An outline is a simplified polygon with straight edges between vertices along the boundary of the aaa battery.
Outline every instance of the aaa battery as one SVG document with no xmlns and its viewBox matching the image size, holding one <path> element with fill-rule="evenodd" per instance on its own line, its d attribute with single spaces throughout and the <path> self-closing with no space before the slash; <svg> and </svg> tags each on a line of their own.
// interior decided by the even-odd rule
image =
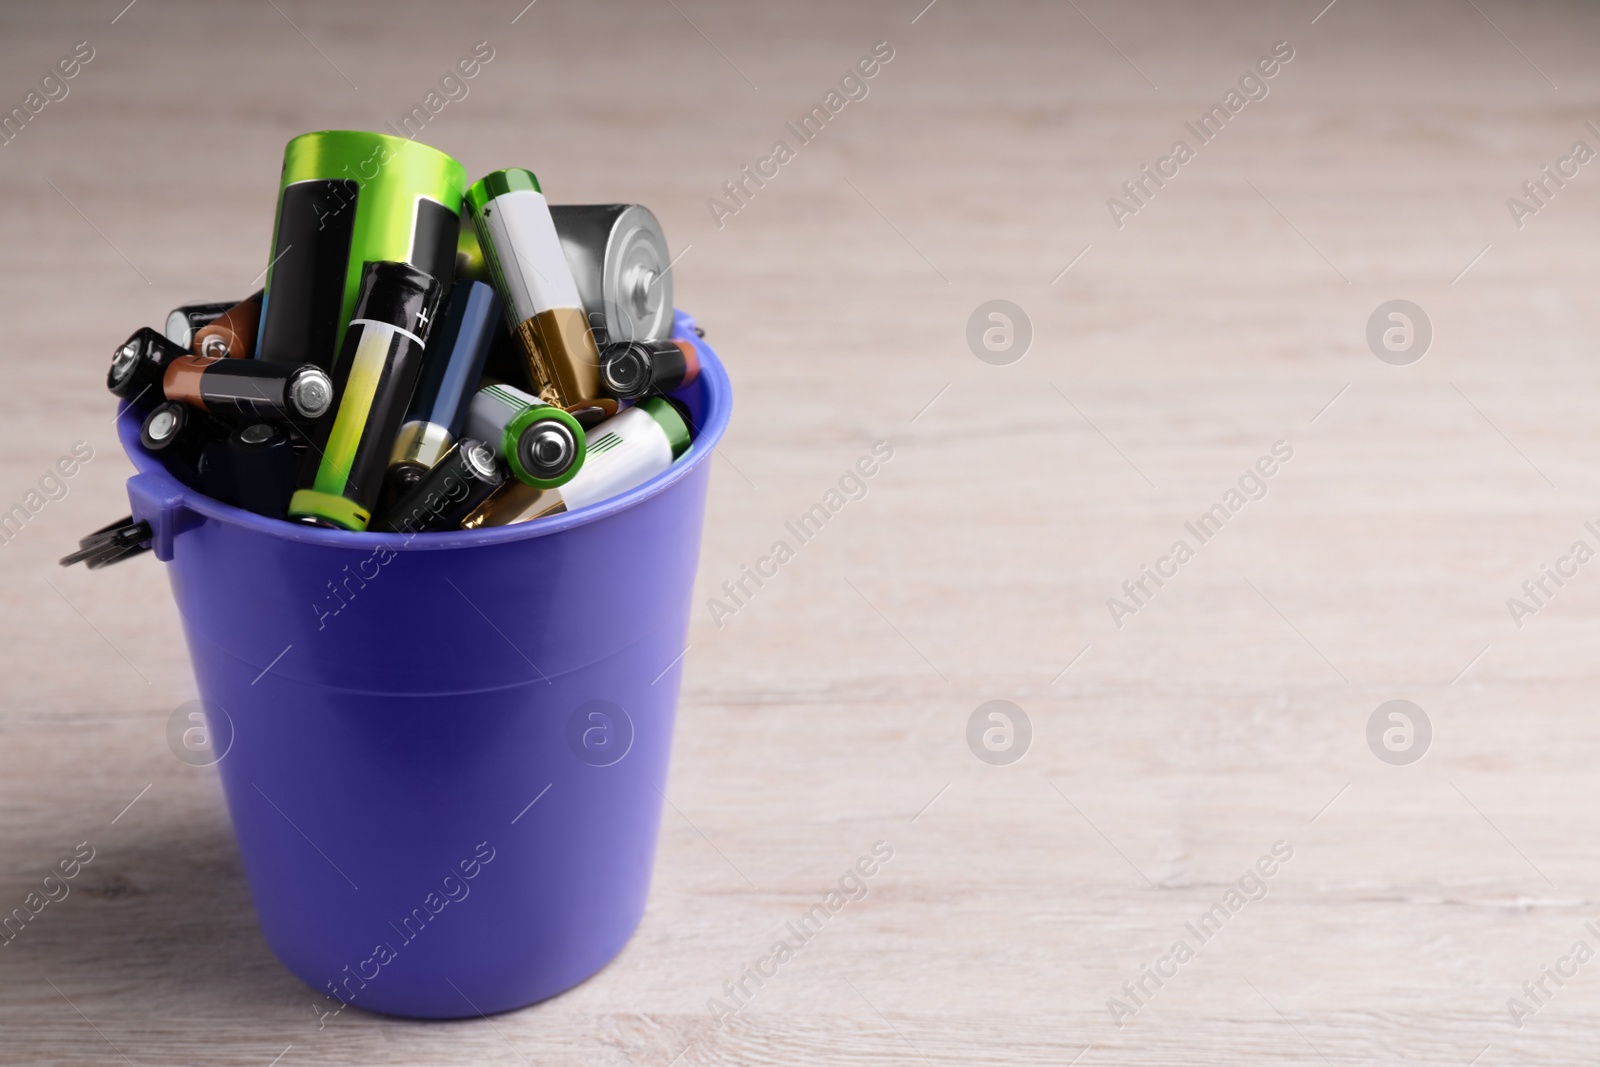
<svg viewBox="0 0 1600 1067">
<path fill-rule="evenodd" d="M 608 344 L 601 349 L 600 377 L 606 390 L 619 399 L 633 399 L 653 393 L 667 393 L 693 382 L 701 371 L 698 354 L 691 342 L 680 340 L 661 341 L 627 341 Z"/>
<path fill-rule="evenodd" d="M 224 441 L 215 441 L 207 445 L 201 455 L 199 467 L 200 490 L 215 498 L 257 514 L 284 519 L 288 501 L 295 488 L 298 470 L 298 460 L 290 431 L 282 424 L 254 423 L 237 429 Z"/>
<path fill-rule="evenodd" d="M 114 351 L 107 378 L 108 389 L 117 396 L 147 411 L 163 400 L 163 377 L 168 367 L 176 360 L 187 354 L 186 350 L 151 328 L 145 327 L 140 329 Z"/>
<path fill-rule="evenodd" d="M 453 529 L 487 497 L 506 480 L 506 474 L 492 447 L 469 437 L 459 441 L 406 492 L 391 509 L 370 525 L 372 531 L 412 533 Z"/>
<path fill-rule="evenodd" d="M 254 347 L 259 325 L 262 293 L 258 291 L 232 307 L 194 333 L 191 347 L 196 354 L 215 357 L 250 358 L 254 355 Z"/>
<path fill-rule="evenodd" d="M 570 481 L 585 463 L 586 443 L 583 428 L 571 414 L 504 383 L 494 383 L 479 389 L 472 399 L 467 418 L 467 433 L 472 437 L 485 442 L 504 460 L 518 481 L 533 487 L 552 488 Z"/>
<path fill-rule="evenodd" d="M 507 322 L 520 347 L 534 392 L 547 404 L 564 407 L 599 393 L 598 352 L 582 302 L 537 178 L 527 169 L 495 170 L 468 189 L 465 201 L 481 247 L 505 307 Z"/>
<path fill-rule="evenodd" d="M 420 373 L 423 353 L 440 297 L 440 285 L 432 276 L 404 262 L 369 262 L 363 273 L 361 294 L 335 370 L 336 408 L 319 459 L 290 501 L 289 518 L 310 523 L 358 531 L 366 529 L 381 492 L 393 442 Z"/>
<path fill-rule="evenodd" d="M 470 403 L 477 387 L 494 334 L 500 327 L 500 300 L 489 285 L 471 281 L 459 281 L 453 286 L 446 310 L 424 353 L 423 366 L 408 412 L 395 441 L 387 477 L 392 491 L 404 492 L 438 462 L 463 431 Z"/>
<path fill-rule="evenodd" d="M 165 336 L 174 343 L 186 349 L 191 345 L 195 332 L 235 306 L 236 301 L 186 304 L 172 310 L 166 319 Z"/>
<path fill-rule="evenodd" d="M 184 355 L 173 361 L 163 375 L 164 394 L 167 400 L 183 402 L 212 413 L 236 418 L 314 421 L 331 408 L 334 394 L 332 380 L 324 370 L 311 364 L 290 365 L 212 356 Z"/>
<path fill-rule="evenodd" d="M 141 425 L 141 443 L 146 450 L 162 460 L 168 471 L 190 486 L 197 485 L 199 463 L 202 451 L 210 444 L 225 439 L 229 431 L 225 424 L 201 411 L 179 402 L 167 401 L 152 408 Z"/>
</svg>

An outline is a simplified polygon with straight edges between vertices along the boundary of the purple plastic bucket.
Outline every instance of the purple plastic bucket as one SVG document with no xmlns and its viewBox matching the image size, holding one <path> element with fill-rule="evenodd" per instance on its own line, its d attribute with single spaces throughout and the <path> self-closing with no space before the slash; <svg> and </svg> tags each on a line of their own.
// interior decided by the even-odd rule
<svg viewBox="0 0 1600 1067">
<path fill-rule="evenodd" d="M 712 453 L 730 418 L 730 384 L 720 363 L 679 311 L 674 333 L 700 348 L 702 375 L 680 394 L 699 430 L 692 446 L 667 472 L 600 505 L 522 525 L 416 536 L 319 530 L 257 516 L 187 490 L 139 446 L 137 412 L 119 418 L 120 440 L 139 473 L 127 482 L 133 516 L 152 525 L 154 555 L 165 562 L 185 631 L 244 868 L 265 939 L 285 966 L 314 989 L 357 1007 L 401 1016 L 450 1018 L 506 1011 L 550 997 L 594 974 L 620 951 L 642 918 L 653 864 Z"/>
</svg>

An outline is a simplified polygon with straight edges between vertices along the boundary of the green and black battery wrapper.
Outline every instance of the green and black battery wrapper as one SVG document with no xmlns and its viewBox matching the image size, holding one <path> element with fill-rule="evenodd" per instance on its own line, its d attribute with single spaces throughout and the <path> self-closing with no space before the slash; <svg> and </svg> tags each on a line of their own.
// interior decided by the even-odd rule
<svg viewBox="0 0 1600 1067">
<path fill-rule="evenodd" d="M 403 138 L 369 132 L 325 131 L 298 136 L 286 145 L 272 250 L 267 273 L 256 357 L 269 362 L 311 363 L 332 371 L 358 298 L 364 264 L 383 261 L 410 263 L 448 289 L 453 273 L 466 173 L 459 162 L 434 148 Z"/>
<path fill-rule="evenodd" d="M 368 263 L 363 277 L 361 295 L 333 375 L 337 405 L 325 441 L 315 441 L 321 454 L 289 504 L 289 519 L 354 531 L 366 531 L 380 495 L 395 438 L 420 374 L 427 336 L 438 309 L 441 285 L 426 273 L 402 262 Z"/>
</svg>

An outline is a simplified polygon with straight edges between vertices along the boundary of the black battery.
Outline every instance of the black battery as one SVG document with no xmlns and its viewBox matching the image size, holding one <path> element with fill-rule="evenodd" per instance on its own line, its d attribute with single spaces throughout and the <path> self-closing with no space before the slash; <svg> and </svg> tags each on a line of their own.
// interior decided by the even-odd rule
<svg viewBox="0 0 1600 1067">
<path fill-rule="evenodd" d="M 368 527 L 370 531 L 412 533 L 454 529 L 498 487 L 505 482 L 508 474 L 490 446 L 472 438 L 462 438 L 402 496 L 393 507 Z"/>
<path fill-rule="evenodd" d="M 164 401 L 163 378 L 168 366 L 188 352 L 153 328 L 145 327 L 140 329 L 114 351 L 107 379 L 108 389 L 119 398 L 127 400 L 142 410 L 150 410 Z"/>
<path fill-rule="evenodd" d="M 669 393 L 693 382 L 699 376 L 700 368 L 697 350 L 690 342 L 678 340 L 660 341 L 627 341 L 610 343 L 601 347 L 600 379 L 603 385 L 614 397 L 627 400 L 636 399 L 654 393 Z"/>
<path fill-rule="evenodd" d="M 239 428 L 225 440 L 208 443 L 202 451 L 199 463 L 199 489 L 207 495 L 254 513 L 281 519 L 285 517 L 287 505 L 297 483 L 299 463 L 291 431 L 283 424 L 255 423 Z"/>
<path fill-rule="evenodd" d="M 151 409 L 141 427 L 141 442 L 146 451 L 159 458 L 169 472 L 190 487 L 199 488 L 199 468 L 201 456 L 207 445 L 226 439 L 231 429 L 215 417 L 177 401 L 166 401 Z"/>
<path fill-rule="evenodd" d="M 163 377 L 165 399 L 181 401 L 214 414 L 245 420 L 299 420 L 308 425 L 329 411 L 335 398 L 331 376 L 313 364 L 270 363 L 258 360 L 186 354 L 168 365 Z"/>
<path fill-rule="evenodd" d="M 165 336 L 169 340 L 187 350 L 193 342 L 195 332 L 216 320 L 236 305 L 239 301 L 186 304 L 172 310 L 166 319 Z"/>
</svg>

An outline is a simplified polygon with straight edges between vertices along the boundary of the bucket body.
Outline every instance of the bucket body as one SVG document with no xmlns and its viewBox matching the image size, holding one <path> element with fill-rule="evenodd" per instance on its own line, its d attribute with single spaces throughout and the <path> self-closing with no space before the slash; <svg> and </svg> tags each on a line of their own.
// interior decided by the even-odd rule
<svg viewBox="0 0 1600 1067">
<path fill-rule="evenodd" d="M 700 346 L 702 376 L 680 393 L 699 431 L 691 448 L 667 473 L 599 505 L 517 526 L 421 535 L 354 533 L 296 526 L 229 507 L 182 486 L 139 446 L 137 412 L 119 418 L 121 440 L 139 472 L 128 484 L 134 518 L 150 522 L 179 607 L 244 867 L 265 939 L 286 968 L 324 995 L 369 1010 L 411 1017 L 473 1017 L 523 1006 L 562 992 L 600 969 L 625 945 L 644 911 L 662 805 L 712 451 L 726 426 L 732 398 L 724 370 L 680 311 L 674 333 Z"/>
</svg>

